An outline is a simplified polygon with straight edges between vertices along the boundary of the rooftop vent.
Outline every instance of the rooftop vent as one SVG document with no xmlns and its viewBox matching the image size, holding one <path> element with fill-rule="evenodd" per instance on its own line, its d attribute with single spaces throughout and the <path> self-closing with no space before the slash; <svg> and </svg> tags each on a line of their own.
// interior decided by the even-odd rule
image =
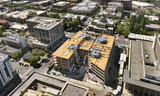
<svg viewBox="0 0 160 96">
<path fill-rule="evenodd" d="M 99 58 L 100 53 L 99 52 L 97 49 L 94 49 L 91 54 L 91 56 L 95 58 Z"/>
<path fill-rule="evenodd" d="M 86 38 L 86 34 L 81 34 L 80 37 L 84 39 Z"/>
<path fill-rule="evenodd" d="M 106 39 L 102 37 L 99 38 L 99 43 L 104 44 L 106 43 Z"/>
</svg>

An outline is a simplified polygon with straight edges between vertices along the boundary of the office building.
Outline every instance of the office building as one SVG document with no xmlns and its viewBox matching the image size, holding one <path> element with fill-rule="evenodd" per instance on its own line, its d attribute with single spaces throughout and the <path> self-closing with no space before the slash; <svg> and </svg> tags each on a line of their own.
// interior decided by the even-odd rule
<svg viewBox="0 0 160 96">
<path fill-rule="evenodd" d="M 37 2 L 33 2 L 26 5 L 37 7 L 43 6 L 47 6 L 52 4 L 52 1 L 51 0 L 47 0 L 43 1 L 44 0 L 38 0 L 40 1 L 34 0 Z"/>
<path fill-rule="evenodd" d="M 73 7 L 69 9 L 70 11 L 70 13 L 75 14 L 80 14 L 87 15 L 85 14 L 91 15 L 99 8 L 99 4 L 95 2 L 86 0 L 84 1 L 80 3 L 79 3 Z"/>
<path fill-rule="evenodd" d="M 7 55 L 0 53 L 0 89 L 4 87 L 9 81 L 10 83 L 10 81 L 13 77 L 12 73 L 13 71 L 12 67 L 9 60 L 8 55 Z"/>
<path fill-rule="evenodd" d="M 5 41 L 7 45 L 16 47 L 24 49 L 25 48 L 29 45 L 27 45 L 26 37 L 24 36 L 19 36 L 15 34 L 13 35 L 7 36 L 5 39 Z"/>
<path fill-rule="evenodd" d="M 79 31 L 73 38 L 67 40 L 60 48 L 55 51 L 52 55 L 54 59 L 54 61 L 57 65 L 56 67 L 63 70 L 68 70 L 66 71 L 72 72 L 73 69 L 75 65 L 79 65 L 79 62 L 83 62 L 85 64 L 86 61 L 88 61 L 89 68 L 89 71 L 99 78 L 104 84 L 106 79 L 106 78 L 108 74 L 109 67 L 111 63 L 111 60 L 114 48 L 114 43 L 115 37 L 113 36 L 105 35 L 101 35 L 101 36 L 98 41 L 95 42 L 91 40 L 90 39 L 89 35 L 88 35 L 83 32 Z M 87 54 L 88 56 L 88 60 L 86 58 Z"/>
<path fill-rule="evenodd" d="M 53 10 L 59 12 L 67 11 L 67 8 L 71 7 L 70 6 L 70 2 L 60 1 L 61 2 L 57 2 L 53 4 L 52 5 L 53 8 L 50 10 Z"/>
<path fill-rule="evenodd" d="M 159 42 L 157 43 L 158 45 L 157 47 L 156 43 L 153 43 L 153 50 L 152 47 L 152 42 L 142 41 L 130 41 L 129 61 L 128 65 L 128 69 L 124 69 L 123 82 L 127 83 L 125 84 L 126 89 L 130 90 L 134 95 L 143 96 L 158 96 L 160 95 L 160 91 L 159 87 L 160 83 L 159 84 L 160 79 L 159 74 L 160 76 L 160 70 L 159 72 L 160 67 L 159 65 L 160 63 L 158 62 L 159 58 L 160 57 L 156 58 L 157 57 L 156 53 L 157 54 L 159 46 Z M 156 40 L 160 38 L 158 37 L 154 39 Z M 159 57 L 159 52 L 158 55 Z"/>
<path fill-rule="evenodd" d="M 40 17 L 36 16 L 38 17 L 34 17 L 27 20 L 27 25 L 29 30 L 30 36 L 29 38 L 28 36 L 28 43 L 31 47 L 32 46 L 36 48 L 42 48 L 40 49 L 50 48 L 59 43 L 59 41 L 63 38 L 64 34 L 64 31 L 63 24 L 62 20 L 58 19 L 49 18 L 45 17 Z"/>
</svg>

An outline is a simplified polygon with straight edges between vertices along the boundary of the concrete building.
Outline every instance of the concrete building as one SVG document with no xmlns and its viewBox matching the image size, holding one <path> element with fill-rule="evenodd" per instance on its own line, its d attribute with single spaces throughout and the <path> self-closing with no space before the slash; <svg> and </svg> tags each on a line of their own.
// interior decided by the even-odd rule
<svg viewBox="0 0 160 96">
<path fill-rule="evenodd" d="M 13 19 L 12 20 L 12 21 L 16 21 L 20 19 L 21 21 L 22 19 L 22 23 L 25 23 L 28 18 L 36 16 L 41 16 L 46 15 L 46 11 L 42 11 L 28 10 L 24 10 L 22 11 L 15 11 L 4 15 L 4 17 L 9 18 Z"/>
<path fill-rule="evenodd" d="M 150 31 L 160 31 L 160 25 L 156 24 L 152 24 L 150 23 L 145 25 L 145 30 Z"/>
<path fill-rule="evenodd" d="M 29 1 L 12 1 L 13 4 L 22 5 L 29 3 Z"/>
<path fill-rule="evenodd" d="M 44 1 L 40 0 L 37 2 L 33 2 L 26 5 L 33 6 L 37 7 L 35 6 L 39 7 L 42 6 L 47 6 L 52 4 L 52 1 L 50 0 L 46 0 Z"/>
<path fill-rule="evenodd" d="M 25 25 L 17 24 L 13 24 L 15 25 L 10 26 L 10 29 L 17 32 L 26 32 L 28 29 L 29 28 Z"/>
<path fill-rule="evenodd" d="M 43 49 L 52 47 L 57 44 L 58 44 L 61 39 L 63 38 L 64 34 L 63 21 L 59 19 L 48 18 L 44 17 L 40 17 L 36 16 L 38 17 L 34 17 L 27 20 L 27 25 L 29 30 L 30 36 L 28 39 L 28 43 L 31 47 L 32 46 L 36 48 L 40 48 Z"/>
<path fill-rule="evenodd" d="M 77 14 L 81 14 L 86 15 L 88 13 L 90 15 L 91 15 L 99 8 L 99 4 L 95 2 L 86 0 L 84 1 L 80 3 L 79 3 L 73 7 L 69 9 L 70 11 L 70 13 Z"/>
<path fill-rule="evenodd" d="M 71 73 L 75 65 L 79 66 L 81 64 L 78 62 L 82 62 L 85 64 L 87 60 L 86 57 L 88 54 L 88 59 L 89 71 L 102 80 L 103 83 L 105 83 L 106 78 L 108 74 L 109 67 L 111 63 L 111 60 L 114 48 L 114 43 L 115 37 L 113 36 L 106 35 L 102 35 L 97 42 L 93 42 L 93 41 L 88 38 L 90 38 L 89 35 L 88 35 L 83 32 L 79 31 L 73 38 L 67 40 L 60 48 L 55 51 L 52 55 L 54 59 L 54 61 L 57 65 L 57 68 L 64 70 L 70 71 Z M 101 40 L 103 39 L 104 41 Z"/>
<path fill-rule="evenodd" d="M 10 25 L 9 25 L 8 21 L 4 20 L 0 20 L 0 25 L 4 27 L 5 28 L 9 28 Z"/>
<path fill-rule="evenodd" d="M 132 1 L 132 8 L 135 9 L 146 10 L 148 8 L 152 8 L 156 7 L 152 4 L 146 2 Z"/>
<path fill-rule="evenodd" d="M 52 5 L 53 8 L 50 10 L 53 10 L 59 12 L 67 11 L 67 8 L 71 7 L 70 6 L 70 2 L 60 1 L 61 2 L 57 2 L 53 4 Z"/>
<path fill-rule="evenodd" d="M 9 81 L 10 83 L 10 81 L 13 77 L 12 73 L 13 71 L 12 67 L 9 60 L 8 55 L 7 55 L 0 53 L 0 89 L 2 89 Z"/>
<path fill-rule="evenodd" d="M 143 35 L 131 33 L 128 35 L 128 38 L 131 40 L 140 40 L 153 42 L 154 41 L 154 37 L 153 36 Z"/>
<path fill-rule="evenodd" d="M 123 8 L 124 4 L 119 2 L 108 2 L 108 8 L 113 7 L 115 6 L 116 8 L 116 12 L 113 13 L 119 12 L 122 12 L 123 10 Z"/>
<path fill-rule="evenodd" d="M 154 34 L 154 39 L 152 47 L 155 53 L 155 56 L 158 61 L 158 64 L 160 64 L 160 34 L 156 34 L 158 33 Z"/>
<path fill-rule="evenodd" d="M 22 49 L 20 48 L 11 46 L 2 44 L 0 44 L 0 53 L 6 54 L 7 55 L 11 57 L 12 57 L 12 55 L 17 53 Z"/>
<path fill-rule="evenodd" d="M 103 14 L 99 19 L 93 19 L 89 25 L 88 26 L 89 30 L 97 32 L 103 32 L 103 34 L 113 34 L 114 30 L 114 24 L 113 20 L 109 19 L 111 20 L 108 19 L 108 21 Z"/>
<path fill-rule="evenodd" d="M 85 82 L 84 82 L 70 78 L 63 77 L 61 76 L 49 75 L 38 72 L 33 72 L 11 92 L 8 96 L 42 96 L 92 96 L 94 92 L 97 96 L 104 96 L 109 92 L 111 91 L 111 88 L 107 87 L 105 89 L 101 86 L 98 85 Z"/>
<path fill-rule="evenodd" d="M 24 49 L 28 46 L 27 44 L 26 37 L 25 36 L 11 35 L 9 37 L 8 35 L 5 39 L 5 41 L 7 45 L 16 47 Z"/>
<path fill-rule="evenodd" d="M 10 2 L 10 0 L 0 0 L 0 4 L 5 4 Z"/>
<path fill-rule="evenodd" d="M 155 21 L 155 22 L 159 21 L 159 17 L 154 15 L 144 15 L 144 17 L 149 17 L 147 18 L 151 21 Z"/>
<path fill-rule="evenodd" d="M 126 69 L 124 70 L 123 81 L 124 82 L 126 83 L 126 89 L 130 90 L 134 95 L 143 96 L 159 96 L 160 94 L 159 84 L 160 79 L 159 74 L 160 76 L 160 70 L 159 72 L 160 67 L 159 64 L 160 64 L 157 60 L 160 58 L 156 58 L 155 55 L 156 53 L 153 51 L 156 49 L 152 49 L 152 42 L 142 41 L 130 41 L 129 61 L 128 66 L 128 70 Z"/>
</svg>

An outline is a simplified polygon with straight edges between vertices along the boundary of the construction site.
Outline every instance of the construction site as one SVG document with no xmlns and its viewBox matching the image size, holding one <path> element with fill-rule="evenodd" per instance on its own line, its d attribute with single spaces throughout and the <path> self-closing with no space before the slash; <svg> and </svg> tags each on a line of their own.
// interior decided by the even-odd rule
<svg viewBox="0 0 160 96">
<path fill-rule="evenodd" d="M 82 65 L 86 65 L 88 69 L 87 68 L 87 73 L 86 73 L 88 76 L 96 78 L 96 80 L 102 83 L 104 85 L 108 74 L 110 70 L 109 66 L 111 65 L 111 59 L 114 52 L 115 40 L 115 36 L 105 35 L 100 33 L 95 40 L 91 39 L 91 37 L 87 34 L 84 32 L 79 31 L 73 38 L 69 39 L 58 49 L 52 54 L 54 61 L 54 67 L 58 68 L 60 70 L 64 71 L 68 71 L 72 74 L 74 70 L 75 72 L 75 68 L 79 67 Z"/>
</svg>

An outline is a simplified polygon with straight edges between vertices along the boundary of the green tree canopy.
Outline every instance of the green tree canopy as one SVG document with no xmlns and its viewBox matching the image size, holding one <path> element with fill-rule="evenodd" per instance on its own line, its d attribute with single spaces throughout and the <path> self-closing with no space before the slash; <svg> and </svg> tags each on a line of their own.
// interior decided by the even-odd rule
<svg viewBox="0 0 160 96">
<path fill-rule="evenodd" d="M 4 39 L 1 39 L 1 43 L 5 43 Z"/>
<path fill-rule="evenodd" d="M 44 50 L 45 53 L 48 53 L 49 51 L 46 47 Z"/>
<path fill-rule="evenodd" d="M 20 31 L 19 36 L 25 36 L 27 34 L 25 32 L 21 32 Z"/>
<path fill-rule="evenodd" d="M 33 56 L 31 57 L 30 58 L 30 63 L 33 67 L 33 65 L 37 64 L 38 60 L 39 59 L 34 56 Z"/>
<path fill-rule="evenodd" d="M 32 55 L 38 55 L 38 53 L 36 52 L 32 52 Z"/>
<path fill-rule="evenodd" d="M 38 56 L 45 56 L 45 52 L 43 51 L 39 51 L 38 54 Z"/>
</svg>

